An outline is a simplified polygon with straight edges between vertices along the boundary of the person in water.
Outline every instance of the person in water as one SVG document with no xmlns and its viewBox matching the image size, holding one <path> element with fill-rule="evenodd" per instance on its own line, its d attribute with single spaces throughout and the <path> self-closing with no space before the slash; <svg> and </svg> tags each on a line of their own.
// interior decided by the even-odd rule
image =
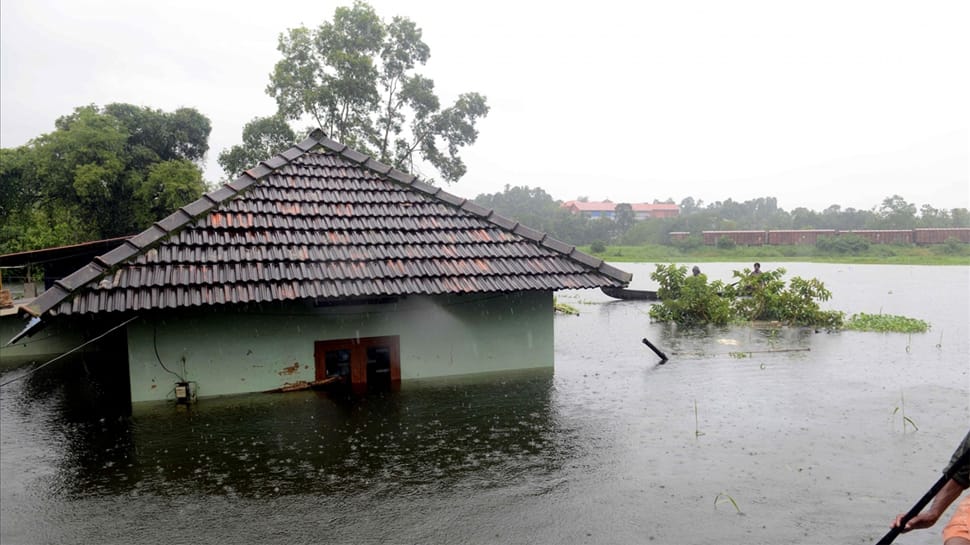
<svg viewBox="0 0 970 545">
<path fill-rule="evenodd" d="M 970 449 L 970 430 L 954 452 L 944 473 L 948 473 L 952 470 L 956 471 L 935 496 L 929 508 L 908 521 L 902 529 L 903 533 L 916 529 L 927 528 L 933 526 L 947 509 L 970 485 L 970 461 L 966 461 L 959 467 L 954 467 L 959 458 Z M 944 528 L 942 535 L 944 545 L 970 545 L 970 495 L 966 495 L 960 503 L 950 520 Z M 894 529 L 899 527 L 904 514 L 899 514 L 891 525 Z"/>
<path fill-rule="evenodd" d="M 701 273 L 699 266 L 695 265 L 694 267 L 693 265 L 692 272 L 693 276 L 699 276 Z"/>
<path fill-rule="evenodd" d="M 759 262 L 755 262 L 753 265 L 754 268 L 751 274 L 754 275 L 758 275 L 762 274 L 761 268 L 761 264 Z"/>
</svg>

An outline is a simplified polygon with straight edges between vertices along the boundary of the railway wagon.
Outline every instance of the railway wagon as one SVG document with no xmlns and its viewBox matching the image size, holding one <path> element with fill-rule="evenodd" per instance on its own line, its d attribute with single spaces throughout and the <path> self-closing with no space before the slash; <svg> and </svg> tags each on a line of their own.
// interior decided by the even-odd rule
<svg viewBox="0 0 970 545">
<path fill-rule="evenodd" d="M 913 243 L 913 230 L 909 229 L 905 230 L 858 230 L 840 231 L 840 234 L 852 234 L 863 238 L 871 243 L 878 244 L 891 244 L 895 243 L 904 244 L 909 244 Z"/>
<path fill-rule="evenodd" d="M 963 243 L 970 243 L 970 228 L 919 228 L 914 229 L 913 242 L 920 245 L 933 244 L 942 244 L 948 239 L 953 238 Z"/>
<path fill-rule="evenodd" d="M 717 241 L 723 237 L 732 240 L 736 245 L 757 246 L 765 245 L 766 239 L 766 231 L 762 230 L 748 230 L 744 231 L 702 231 L 703 241 L 705 245 L 715 246 Z"/>
<path fill-rule="evenodd" d="M 771 230 L 767 232 L 768 245 L 815 245 L 820 237 L 825 236 L 835 236 L 837 232 L 833 229 L 819 229 L 815 230 Z"/>
</svg>

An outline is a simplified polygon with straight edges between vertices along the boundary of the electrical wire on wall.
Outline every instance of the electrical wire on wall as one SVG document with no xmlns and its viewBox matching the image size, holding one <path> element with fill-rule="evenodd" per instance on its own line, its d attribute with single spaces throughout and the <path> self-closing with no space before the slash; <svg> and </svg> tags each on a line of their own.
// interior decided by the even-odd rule
<svg viewBox="0 0 970 545">
<path fill-rule="evenodd" d="M 194 381 L 187 381 L 185 378 L 186 375 L 185 358 L 181 358 L 182 370 L 181 375 L 169 369 L 162 360 L 158 351 L 157 340 L 157 323 L 153 323 L 153 349 L 157 360 L 162 369 L 176 377 L 179 380 L 175 387 L 166 394 L 166 397 L 173 394 L 178 398 L 177 389 L 179 383 L 192 385 L 190 392 L 191 402 L 198 396 L 198 383 Z"/>
<path fill-rule="evenodd" d="M 153 348 L 156 359 L 162 368 L 162 369 L 178 378 L 179 382 L 186 382 L 184 378 L 185 369 L 184 368 L 184 359 L 183 362 L 183 374 L 181 375 L 168 369 L 162 361 L 159 355 L 157 344 L 157 324 L 153 323 Z"/>
</svg>

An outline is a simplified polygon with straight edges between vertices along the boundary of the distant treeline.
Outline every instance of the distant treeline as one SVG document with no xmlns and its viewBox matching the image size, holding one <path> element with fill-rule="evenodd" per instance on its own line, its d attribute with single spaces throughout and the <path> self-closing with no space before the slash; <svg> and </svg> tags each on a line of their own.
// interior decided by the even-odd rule
<svg viewBox="0 0 970 545">
<path fill-rule="evenodd" d="M 539 188 L 506 186 L 502 193 L 478 195 L 475 202 L 569 243 L 583 245 L 595 242 L 632 246 L 647 244 L 671 244 L 671 232 L 685 232 L 700 239 L 703 231 L 782 230 L 911 230 L 917 228 L 970 228 L 970 211 L 966 208 L 938 209 L 926 204 L 918 207 L 897 194 L 886 198 L 870 210 L 846 209 L 835 203 L 820 212 L 801 207 L 788 211 L 778 207 L 776 197 L 767 197 L 738 202 L 729 199 L 704 205 L 702 200 L 687 197 L 679 203 L 680 213 L 679 217 L 636 221 L 632 214 L 620 213 L 629 207 L 617 207 L 616 219 L 591 219 L 562 209 L 561 203 Z M 669 199 L 663 202 L 678 204 Z"/>
</svg>

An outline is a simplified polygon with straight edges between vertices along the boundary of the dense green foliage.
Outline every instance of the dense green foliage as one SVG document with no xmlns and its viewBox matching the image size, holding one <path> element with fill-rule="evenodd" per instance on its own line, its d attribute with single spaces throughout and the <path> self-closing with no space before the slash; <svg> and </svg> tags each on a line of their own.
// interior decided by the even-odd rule
<svg viewBox="0 0 970 545">
<path fill-rule="evenodd" d="M 857 313 L 859 314 L 853 314 L 845 324 L 845 329 L 863 331 L 886 332 L 913 333 L 924 333 L 929 330 L 930 324 L 925 321 L 918 319 L 895 315 Z"/>
<path fill-rule="evenodd" d="M 843 312 L 821 310 L 818 303 L 829 299 L 831 294 L 818 279 L 807 280 L 794 276 L 787 285 L 783 279 L 785 270 L 780 268 L 755 275 L 750 270 L 734 271 L 735 282 L 727 285 L 718 280 L 709 283 L 705 274 L 687 276 L 687 266 L 658 264 L 650 277 L 659 284 L 658 295 L 662 302 L 651 306 L 649 314 L 654 321 L 673 322 L 683 325 L 711 324 L 722 325 L 733 322 L 760 321 L 774 321 L 789 325 L 837 328 L 843 324 Z"/>
<path fill-rule="evenodd" d="M 837 237 L 821 236 L 816 243 L 817 248 L 822 251 L 839 254 L 848 254 L 859 255 L 869 250 L 870 246 L 869 241 L 858 235 L 852 234 L 844 234 Z"/>
<path fill-rule="evenodd" d="M 228 177 L 233 178 L 248 169 L 293 145 L 297 137 L 285 119 L 277 115 L 268 117 L 256 117 L 244 126 L 242 135 L 243 143 L 222 151 L 219 155 L 218 162 Z"/>
<path fill-rule="evenodd" d="M 76 108 L 74 113 L 57 119 L 54 132 L 39 136 L 20 148 L 0 150 L 0 253 L 14 252 L 132 234 L 201 195 L 206 189 L 198 163 L 205 157 L 211 126 L 209 120 L 194 109 L 182 108 L 171 113 L 127 104 L 110 104 L 102 108 L 93 105 Z"/>
<path fill-rule="evenodd" d="M 816 279 L 791 278 L 786 286 L 783 277 L 786 271 L 783 267 L 755 274 L 746 269 L 741 272 L 734 270 L 733 275 L 738 281 L 727 286 L 721 296 L 732 300 L 732 309 L 735 316 L 743 320 L 777 321 L 791 325 L 818 326 L 832 328 L 840 327 L 844 317 L 842 312 L 821 310 L 818 303 L 831 299 L 831 292 L 827 290 L 822 282 Z"/>
<path fill-rule="evenodd" d="M 430 56 L 430 48 L 422 41 L 422 31 L 408 18 L 397 16 L 388 21 L 381 20 L 370 5 L 358 0 L 351 7 L 337 7 L 332 19 L 311 30 L 301 25 L 280 35 L 278 47 L 282 57 L 271 73 L 267 93 L 276 100 L 280 117 L 289 120 L 310 120 L 334 139 L 405 171 L 415 172 L 416 163 L 423 161 L 431 165 L 445 181 L 454 182 L 464 175 L 466 168 L 459 154 L 460 149 L 475 142 L 477 138 L 476 122 L 489 113 L 485 97 L 475 92 L 462 93 L 452 105 L 443 108 L 434 90 L 434 81 L 415 72 L 416 67 L 425 64 Z"/>
<path fill-rule="evenodd" d="M 649 314 L 653 320 L 663 322 L 673 322 L 683 325 L 692 325 L 707 324 L 722 325 L 732 321 L 733 315 L 729 299 L 720 295 L 726 288 L 721 281 L 708 282 L 705 274 L 687 276 L 687 266 L 667 265 L 659 264 L 650 277 L 659 284 L 658 295 L 662 302 L 651 306 Z"/>
</svg>

